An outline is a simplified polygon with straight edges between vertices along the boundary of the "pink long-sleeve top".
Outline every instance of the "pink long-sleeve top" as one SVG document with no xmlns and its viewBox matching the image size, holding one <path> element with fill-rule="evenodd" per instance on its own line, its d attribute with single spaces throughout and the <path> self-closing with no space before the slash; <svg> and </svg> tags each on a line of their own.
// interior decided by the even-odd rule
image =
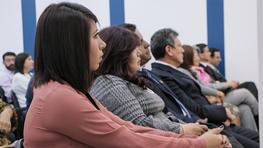
<svg viewBox="0 0 263 148">
<path fill-rule="evenodd" d="M 159 130 L 135 125 L 130 122 L 125 121 L 114 115 L 105 108 L 97 101 L 95 102 L 101 110 L 97 110 L 87 98 L 82 94 L 77 93 L 72 87 L 58 83 L 59 82 L 50 81 L 49 83 L 34 90 L 34 98 L 26 117 L 24 129 L 24 144 L 26 148 L 88 148 L 92 147 L 103 148 L 139 148 L 143 147 L 145 148 L 156 147 L 161 148 L 165 147 L 174 148 L 172 147 L 181 148 L 205 148 L 206 144 L 205 140 L 194 136 L 177 134 L 170 132 L 166 132 Z"/>
<path fill-rule="evenodd" d="M 192 70 L 196 72 L 197 74 L 198 79 L 201 80 L 202 83 L 206 85 L 207 85 L 213 81 L 209 74 L 203 69 L 203 67 L 196 66 L 192 66 Z"/>
</svg>

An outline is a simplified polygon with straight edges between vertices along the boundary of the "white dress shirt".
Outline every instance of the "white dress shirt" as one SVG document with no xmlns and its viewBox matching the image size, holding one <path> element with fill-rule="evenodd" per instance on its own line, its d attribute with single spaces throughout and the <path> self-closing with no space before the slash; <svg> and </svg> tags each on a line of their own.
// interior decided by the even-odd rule
<svg viewBox="0 0 263 148">
<path fill-rule="evenodd" d="M 23 74 L 18 72 L 18 73 L 15 74 L 13 78 L 12 85 L 12 89 L 14 93 L 15 93 L 19 103 L 20 107 L 22 108 L 26 107 L 26 99 L 25 97 L 29 81 L 30 81 L 31 76 L 28 74 Z"/>
<path fill-rule="evenodd" d="M 5 70 L 1 72 L 0 77 L 0 85 L 3 89 L 5 91 L 5 95 L 8 99 L 9 100 L 11 96 L 11 86 L 14 74 L 14 73 L 6 68 L 3 69 Z"/>
</svg>

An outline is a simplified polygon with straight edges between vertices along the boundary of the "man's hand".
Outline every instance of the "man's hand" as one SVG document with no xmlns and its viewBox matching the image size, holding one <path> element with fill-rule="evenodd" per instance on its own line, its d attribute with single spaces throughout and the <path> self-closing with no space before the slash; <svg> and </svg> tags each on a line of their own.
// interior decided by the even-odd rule
<svg viewBox="0 0 263 148">
<path fill-rule="evenodd" d="M 219 98 L 222 104 L 224 101 L 225 94 L 221 91 L 217 91 L 216 95 L 218 99 Z"/>
<path fill-rule="evenodd" d="M 239 86 L 239 82 L 232 80 L 228 81 L 227 82 L 228 86 L 232 88 L 233 89 L 237 88 Z"/>
</svg>

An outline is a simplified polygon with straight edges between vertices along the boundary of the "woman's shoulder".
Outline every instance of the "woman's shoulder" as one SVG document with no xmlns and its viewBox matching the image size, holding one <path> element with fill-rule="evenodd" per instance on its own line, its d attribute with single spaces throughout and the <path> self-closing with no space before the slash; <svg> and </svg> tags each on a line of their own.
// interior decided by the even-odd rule
<svg viewBox="0 0 263 148">
<path fill-rule="evenodd" d="M 102 95 L 103 94 L 110 94 L 120 92 L 122 90 L 127 88 L 127 82 L 121 78 L 116 76 L 110 75 L 105 75 L 97 77 L 93 83 L 89 92 L 93 95 L 97 97 Z"/>
<path fill-rule="evenodd" d="M 176 68 L 181 72 L 185 74 L 188 74 L 189 76 L 190 72 L 190 71 L 184 68 L 180 67 Z"/>
<path fill-rule="evenodd" d="M 62 96 L 66 98 L 73 95 L 74 96 L 79 96 L 79 97 L 83 96 L 70 86 L 66 84 L 62 84 L 58 82 L 54 81 L 51 81 L 38 87 L 34 89 L 34 92 L 39 95 L 43 97 L 46 96 L 52 97 L 53 96 Z"/>
<path fill-rule="evenodd" d="M 196 72 L 203 73 L 204 71 L 203 67 L 197 66 L 192 66 L 192 68 L 190 68 Z"/>
<path fill-rule="evenodd" d="M 108 85 L 113 85 L 115 86 L 120 85 L 124 85 L 122 84 L 127 83 L 127 81 L 117 76 L 113 75 L 102 75 L 98 77 L 97 77 L 94 82 L 93 85 L 103 85 L 107 84 Z"/>
<path fill-rule="evenodd" d="M 100 80 L 123 80 L 123 79 L 119 77 L 114 75 L 106 74 L 107 75 L 102 75 L 96 78 L 97 81 L 97 79 Z"/>
<path fill-rule="evenodd" d="M 13 79 L 19 78 L 23 77 L 23 73 L 22 75 L 20 72 L 16 72 L 18 73 L 15 73 Z"/>
<path fill-rule="evenodd" d="M 26 78 L 24 75 L 18 72 L 18 73 L 15 74 L 12 80 L 13 83 L 24 82 Z"/>
</svg>

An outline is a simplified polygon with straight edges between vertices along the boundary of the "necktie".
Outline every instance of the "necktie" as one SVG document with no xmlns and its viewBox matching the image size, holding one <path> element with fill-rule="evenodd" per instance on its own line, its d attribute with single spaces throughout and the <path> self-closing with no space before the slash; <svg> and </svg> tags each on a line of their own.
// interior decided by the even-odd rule
<svg viewBox="0 0 263 148">
<path fill-rule="evenodd" d="M 189 112 L 183 104 L 173 95 L 172 95 L 173 93 L 171 89 L 162 82 L 160 81 L 158 77 L 153 74 L 151 74 L 148 70 L 144 69 L 143 70 L 146 74 L 149 79 L 157 84 L 161 87 L 163 87 L 168 91 L 170 92 L 171 96 L 173 96 L 173 97 L 179 106 L 183 114 L 189 118 L 191 118 L 191 116 Z"/>
</svg>

